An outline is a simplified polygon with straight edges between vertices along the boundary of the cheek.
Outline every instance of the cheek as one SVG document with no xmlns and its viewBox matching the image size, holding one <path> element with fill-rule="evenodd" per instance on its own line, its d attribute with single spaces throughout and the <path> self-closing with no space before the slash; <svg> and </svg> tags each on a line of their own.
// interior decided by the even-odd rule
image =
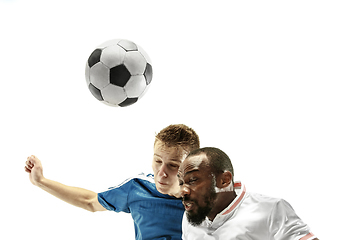
<svg viewBox="0 0 360 240">
<path fill-rule="evenodd" d="M 156 182 L 158 178 L 157 173 L 159 172 L 158 169 L 157 165 L 155 164 L 153 164 L 152 167 L 153 172 L 154 176 L 154 178 L 155 182 Z"/>
<path fill-rule="evenodd" d="M 194 193 L 196 193 L 195 199 L 196 197 L 198 201 L 198 204 L 202 206 L 206 206 L 208 201 L 211 194 L 210 193 L 212 186 L 198 186 L 192 189 L 193 194 Z"/>
<path fill-rule="evenodd" d="M 154 160 L 152 163 L 152 168 L 155 175 L 158 170 L 158 165 Z"/>
<path fill-rule="evenodd" d="M 197 198 L 197 203 L 200 207 L 204 207 L 207 206 L 206 196 L 203 194 L 197 194 L 196 200 Z"/>
<path fill-rule="evenodd" d="M 179 181 L 177 175 L 178 172 L 176 171 L 168 171 L 168 180 L 171 185 L 176 186 L 174 185 L 179 186 Z"/>
</svg>

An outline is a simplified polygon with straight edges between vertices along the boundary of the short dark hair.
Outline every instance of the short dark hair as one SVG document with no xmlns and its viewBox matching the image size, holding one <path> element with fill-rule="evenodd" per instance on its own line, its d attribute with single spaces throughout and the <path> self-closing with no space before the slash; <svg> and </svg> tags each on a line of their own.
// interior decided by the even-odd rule
<svg viewBox="0 0 360 240">
<path fill-rule="evenodd" d="M 189 152 L 193 150 L 198 149 L 200 146 L 200 142 L 199 137 L 195 131 L 191 128 L 183 124 L 172 124 L 165 128 L 160 131 L 156 136 L 155 142 L 155 144 L 157 140 L 159 140 L 165 144 L 165 146 L 170 147 L 176 147 L 180 146 L 184 148 L 185 150 Z"/>
<path fill-rule="evenodd" d="M 204 152 L 208 159 L 210 164 L 211 170 L 217 177 L 217 175 L 225 172 L 225 171 L 229 171 L 232 175 L 234 178 L 234 172 L 232 164 L 230 159 L 226 153 L 221 150 L 217 148 L 211 147 L 204 147 L 206 148 L 201 148 L 191 151 L 187 157 L 199 155 Z"/>
</svg>

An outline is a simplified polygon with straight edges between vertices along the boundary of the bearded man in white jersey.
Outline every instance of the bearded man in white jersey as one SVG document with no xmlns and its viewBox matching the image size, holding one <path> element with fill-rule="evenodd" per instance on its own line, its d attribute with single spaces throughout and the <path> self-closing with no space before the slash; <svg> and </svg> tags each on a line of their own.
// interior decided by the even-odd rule
<svg viewBox="0 0 360 240">
<path fill-rule="evenodd" d="M 236 239 L 251 240 L 319 240 L 311 231 L 309 227 L 298 217 L 292 207 L 284 200 L 247 192 L 245 186 L 240 182 L 233 182 L 234 171 L 229 157 L 222 151 L 216 148 L 201 148 L 191 152 L 180 166 L 178 175 L 182 199 L 186 210 L 182 221 L 183 240 L 192 240 L 196 239 L 207 240 L 223 239 L 230 240 Z"/>
</svg>

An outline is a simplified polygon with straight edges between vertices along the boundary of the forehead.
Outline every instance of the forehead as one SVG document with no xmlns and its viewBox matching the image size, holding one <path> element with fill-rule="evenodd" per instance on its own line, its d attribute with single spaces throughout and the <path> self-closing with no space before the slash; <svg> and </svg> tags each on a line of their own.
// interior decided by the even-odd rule
<svg viewBox="0 0 360 240">
<path fill-rule="evenodd" d="M 204 154 L 206 153 L 203 153 L 198 155 L 187 157 L 181 165 L 179 169 L 179 175 L 183 177 L 188 173 L 194 171 L 196 171 L 200 173 L 209 171 L 210 169 L 209 162 L 207 156 Z"/>
<path fill-rule="evenodd" d="M 182 147 L 178 146 L 166 146 L 166 144 L 160 141 L 156 141 L 154 147 L 154 155 L 161 157 L 179 158 L 181 161 L 185 157 L 187 153 Z"/>
</svg>

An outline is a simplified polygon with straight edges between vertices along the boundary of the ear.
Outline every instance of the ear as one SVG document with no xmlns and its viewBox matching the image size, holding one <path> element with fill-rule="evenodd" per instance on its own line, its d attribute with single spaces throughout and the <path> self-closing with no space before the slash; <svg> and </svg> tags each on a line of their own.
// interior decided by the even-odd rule
<svg viewBox="0 0 360 240">
<path fill-rule="evenodd" d="M 218 186 L 216 187 L 221 188 L 225 188 L 231 186 L 233 184 L 232 181 L 232 175 L 229 171 L 225 171 L 225 172 L 219 175 L 217 184 Z"/>
</svg>

